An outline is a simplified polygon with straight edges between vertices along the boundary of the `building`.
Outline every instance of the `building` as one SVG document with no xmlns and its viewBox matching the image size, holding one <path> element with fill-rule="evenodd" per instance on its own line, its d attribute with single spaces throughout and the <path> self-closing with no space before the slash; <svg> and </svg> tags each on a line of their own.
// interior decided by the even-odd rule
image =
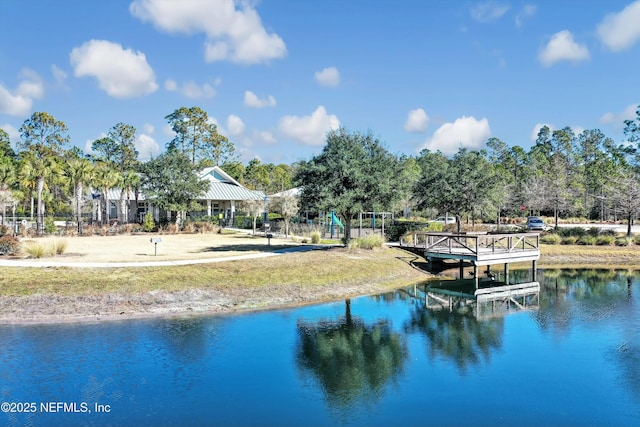
<svg viewBox="0 0 640 427">
<path fill-rule="evenodd" d="M 203 196 L 196 201 L 202 206 L 200 210 L 187 213 L 187 218 L 195 219 L 207 216 L 218 218 L 227 224 L 232 224 L 238 202 L 250 200 L 264 200 L 266 195 L 262 192 L 249 190 L 236 181 L 219 167 L 215 166 L 206 168 L 199 172 L 200 178 L 208 181 L 208 187 Z M 155 221 L 172 221 L 171 213 L 160 209 L 147 200 L 143 192 L 134 189 L 124 190 L 113 188 L 107 192 L 108 200 L 109 223 L 117 221 L 121 223 L 134 222 L 141 222 L 147 212 L 152 212 Z M 104 209 L 104 196 L 99 190 L 91 189 L 89 197 L 93 200 L 92 221 L 106 222 Z"/>
</svg>

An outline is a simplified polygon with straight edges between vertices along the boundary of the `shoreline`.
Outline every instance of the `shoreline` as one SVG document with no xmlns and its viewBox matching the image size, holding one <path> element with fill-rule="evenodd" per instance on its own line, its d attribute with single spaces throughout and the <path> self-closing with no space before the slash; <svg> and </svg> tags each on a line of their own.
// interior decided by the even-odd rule
<svg viewBox="0 0 640 427">
<path fill-rule="evenodd" d="M 241 248 L 236 244 L 233 249 L 244 249 L 234 257 L 227 257 L 223 247 L 211 258 L 198 258 L 196 264 L 143 267 L 121 264 L 116 267 L 94 268 L 79 265 L 52 267 L 36 262 L 39 268 L 0 267 L 0 287 L 0 326 L 50 324 L 77 324 L 178 317 L 228 315 L 289 308 L 378 294 L 429 280 L 447 277 L 448 269 L 435 276 L 424 270 L 424 260 L 399 249 L 358 250 L 352 251 L 341 248 L 316 247 L 272 248 L 266 249 L 257 245 Z M 615 248 L 551 247 L 542 252 L 538 265 L 539 269 L 640 269 L 640 251 Z M 527 263 L 513 265 L 513 269 L 530 268 Z"/>
</svg>

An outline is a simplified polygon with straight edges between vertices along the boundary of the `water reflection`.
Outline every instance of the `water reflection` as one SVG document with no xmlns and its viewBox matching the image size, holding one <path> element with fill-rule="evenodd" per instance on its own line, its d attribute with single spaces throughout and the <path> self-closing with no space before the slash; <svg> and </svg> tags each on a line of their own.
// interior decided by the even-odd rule
<svg viewBox="0 0 640 427">
<path fill-rule="evenodd" d="M 296 362 L 303 377 L 310 376 L 319 382 L 329 405 L 339 410 L 347 410 L 356 404 L 371 404 L 382 399 L 387 384 L 397 381 L 403 370 L 408 354 L 405 336 L 392 330 L 391 321 L 384 318 L 370 324 L 351 314 L 350 299 L 345 304 L 345 314 L 336 319 L 312 322 L 299 320 L 297 325 L 298 339 Z"/>
<path fill-rule="evenodd" d="M 442 310 L 431 310 L 424 307 L 413 307 L 411 317 L 404 329 L 410 333 L 418 332 L 426 337 L 428 341 L 428 353 L 431 359 L 441 357 L 453 361 L 462 373 L 466 373 L 469 367 L 479 364 L 483 361 L 489 361 L 492 352 L 501 348 L 504 326 L 504 319 L 500 317 L 489 318 L 484 320 L 479 320 L 470 306 L 464 306 L 450 311 Z"/>
</svg>

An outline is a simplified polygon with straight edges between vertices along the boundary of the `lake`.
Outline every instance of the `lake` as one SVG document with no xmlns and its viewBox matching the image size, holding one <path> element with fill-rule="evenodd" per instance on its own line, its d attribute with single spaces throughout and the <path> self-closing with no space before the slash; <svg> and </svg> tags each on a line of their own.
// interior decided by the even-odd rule
<svg viewBox="0 0 640 427">
<path fill-rule="evenodd" d="M 122 321 L 93 324 L 0 326 L 0 425 L 17 426 L 387 426 L 640 426 L 640 272 L 601 270 L 544 270 L 537 273 L 541 291 L 513 301 L 491 302 L 482 307 L 453 302 L 451 309 L 426 308 L 420 286 L 376 296 L 305 307 L 238 315 Z"/>
</svg>

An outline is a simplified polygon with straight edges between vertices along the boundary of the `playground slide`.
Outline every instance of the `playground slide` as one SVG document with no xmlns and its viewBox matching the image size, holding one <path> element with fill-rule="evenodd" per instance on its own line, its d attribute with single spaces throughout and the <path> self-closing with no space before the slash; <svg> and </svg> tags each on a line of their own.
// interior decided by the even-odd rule
<svg viewBox="0 0 640 427">
<path fill-rule="evenodd" d="M 334 224 L 340 227 L 340 228 L 344 228 L 344 226 L 335 214 L 333 211 L 331 214 L 331 219 L 333 223 Z"/>
</svg>

